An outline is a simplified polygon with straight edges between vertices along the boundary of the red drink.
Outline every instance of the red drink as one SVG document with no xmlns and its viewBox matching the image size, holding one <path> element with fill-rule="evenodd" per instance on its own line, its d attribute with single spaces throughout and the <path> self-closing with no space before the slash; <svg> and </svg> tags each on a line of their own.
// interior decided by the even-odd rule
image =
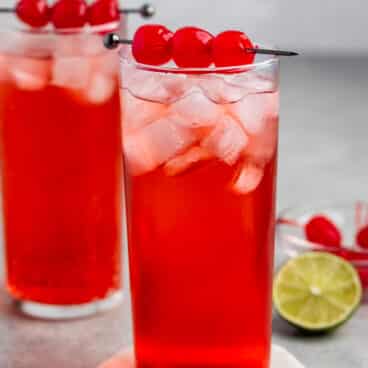
<svg viewBox="0 0 368 368">
<path fill-rule="evenodd" d="M 269 368 L 271 328 L 271 293 L 273 258 L 278 112 L 277 61 L 263 68 L 257 68 L 235 75 L 210 75 L 160 74 L 160 70 L 145 71 L 123 61 L 125 97 L 123 124 L 131 279 L 136 357 L 139 368 L 156 367 L 214 367 Z"/>
<path fill-rule="evenodd" d="M 27 49 L 20 55 L 1 52 L 0 103 L 0 135 L 2 170 L 2 193 L 8 291 L 18 300 L 56 306 L 61 305 L 74 306 L 106 299 L 120 290 L 122 178 L 122 164 L 118 68 L 111 72 L 111 63 L 116 56 L 104 51 L 100 37 L 91 35 L 79 36 L 54 36 L 51 49 L 43 50 L 42 57 L 34 56 L 34 50 Z M 40 46 L 46 44 L 42 38 Z"/>
</svg>

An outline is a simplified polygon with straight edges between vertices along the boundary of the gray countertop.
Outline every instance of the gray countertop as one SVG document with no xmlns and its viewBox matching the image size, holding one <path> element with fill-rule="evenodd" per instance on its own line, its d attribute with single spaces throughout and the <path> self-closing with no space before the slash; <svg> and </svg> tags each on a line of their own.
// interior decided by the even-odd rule
<svg viewBox="0 0 368 368">
<path fill-rule="evenodd" d="M 344 199 L 368 198 L 368 59 L 346 59 L 338 60 L 298 58 L 284 61 L 282 68 L 282 95 L 279 185 L 279 208 L 306 201 L 321 199 L 339 200 Z M 130 310 L 128 297 L 122 306 L 105 314 L 88 319 L 65 322 L 48 322 L 29 319 L 17 314 L 4 292 L 0 290 L 0 368 L 92 368 L 131 341 Z M 358 368 L 368 367 L 368 350 L 366 346 L 368 331 L 368 304 L 361 308 L 351 321 L 332 335 L 320 337 L 303 337 L 275 316 L 274 321 L 274 341 L 286 347 L 293 353 L 309 368 L 343 367 Z"/>
</svg>

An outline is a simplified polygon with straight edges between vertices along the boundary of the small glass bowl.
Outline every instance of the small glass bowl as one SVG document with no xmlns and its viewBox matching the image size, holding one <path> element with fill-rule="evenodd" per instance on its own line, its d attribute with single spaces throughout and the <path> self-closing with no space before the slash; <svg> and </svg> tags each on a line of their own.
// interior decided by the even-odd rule
<svg viewBox="0 0 368 368">
<path fill-rule="evenodd" d="M 307 251 L 322 251 L 334 254 L 340 256 L 350 262 L 357 270 L 360 276 L 362 283 L 364 289 L 368 290 L 368 250 L 360 247 L 355 243 L 356 234 L 360 229 L 368 224 L 368 202 L 360 201 L 355 202 L 331 203 L 320 203 L 300 206 L 287 209 L 281 212 L 277 220 L 277 233 L 278 243 L 289 258 L 293 258 Z M 307 240 L 304 233 L 304 226 L 309 220 L 309 219 L 317 215 L 324 215 L 330 219 L 337 225 L 341 232 L 343 237 L 343 245 L 339 247 L 324 246 Z"/>
</svg>

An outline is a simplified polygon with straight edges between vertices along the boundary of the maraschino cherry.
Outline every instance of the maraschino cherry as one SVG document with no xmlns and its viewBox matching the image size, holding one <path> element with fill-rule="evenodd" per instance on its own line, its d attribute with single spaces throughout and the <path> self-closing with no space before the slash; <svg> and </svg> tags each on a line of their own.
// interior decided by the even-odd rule
<svg viewBox="0 0 368 368">
<path fill-rule="evenodd" d="M 213 51 L 212 52 L 214 64 L 218 67 L 237 66 L 242 65 L 249 64 L 253 63 L 255 56 L 254 52 L 250 52 L 249 49 L 253 49 L 254 46 L 248 37 L 242 32 L 230 30 L 220 33 L 213 41 L 212 47 Z"/>
<path fill-rule="evenodd" d="M 87 14 L 88 6 L 85 0 L 58 0 L 54 5 L 52 9 L 52 17 L 51 19 L 54 26 L 58 29 L 79 28 L 84 26 L 87 21 Z"/>
<path fill-rule="evenodd" d="M 356 236 L 356 242 L 359 246 L 363 248 L 368 249 L 368 225 L 359 230 L 359 231 Z"/>
<path fill-rule="evenodd" d="M 161 65 L 171 61 L 172 47 L 171 43 L 173 36 L 172 32 L 164 26 L 151 24 L 152 25 L 145 25 L 140 27 L 136 32 L 133 39 L 132 49 L 133 55 L 137 62 L 150 65 Z"/>
<path fill-rule="evenodd" d="M 342 236 L 340 231 L 334 223 L 329 219 L 325 216 L 321 215 L 317 215 L 309 220 L 309 221 L 305 226 L 305 234 L 307 239 L 312 242 L 320 244 L 327 247 L 341 247 Z"/>
<path fill-rule="evenodd" d="M 89 24 L 94 25 L 100 25 L 112 22 L 118 21 L 120 20 L 120 16 L 118 0 L 97 0 L 91 4 L 88 10 L 88 20 Z"/>
<path fill-rule="evenodd" d="M 20 0 L 17 4 L 15 9 L 16 15 L 17 13 L 18 18 L 28 25 L 32 27 L 38 28 L 43 27 L 49 23 L 50 19 L 50 9 L 46 0 Z"/>
<path fill-rule="evenodd" d="M 212 58 L 212 46 L 213 36 L 208 32 L 202 29 L 194 27 L 185 27 L 176 31 L 173 37 L 172 44 L 172 57 L 178 67 L 199 68 L 205 68 L 211 65 L 213 61 Z"/>
</svg>

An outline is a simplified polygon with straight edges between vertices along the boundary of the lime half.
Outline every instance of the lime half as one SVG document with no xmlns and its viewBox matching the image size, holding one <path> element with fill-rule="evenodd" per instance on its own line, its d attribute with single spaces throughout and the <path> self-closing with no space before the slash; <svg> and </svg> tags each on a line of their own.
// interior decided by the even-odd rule
<svg viewBox="0 0 368 368">
<path fill-rule="evenodd" d="M 302 330 L 312 332 L 323 332 L 328 331 L 342 324 L 349 319 L 360 304 L 362 297 L 362 288 L 358 274 L 353 265 L 338 257 L 327 253 L 317 252 L 310 252 L 288 261 L 281 269 L 274 280 L 273 295 L 274 304 L 281 317 Z"/>
</svg>

